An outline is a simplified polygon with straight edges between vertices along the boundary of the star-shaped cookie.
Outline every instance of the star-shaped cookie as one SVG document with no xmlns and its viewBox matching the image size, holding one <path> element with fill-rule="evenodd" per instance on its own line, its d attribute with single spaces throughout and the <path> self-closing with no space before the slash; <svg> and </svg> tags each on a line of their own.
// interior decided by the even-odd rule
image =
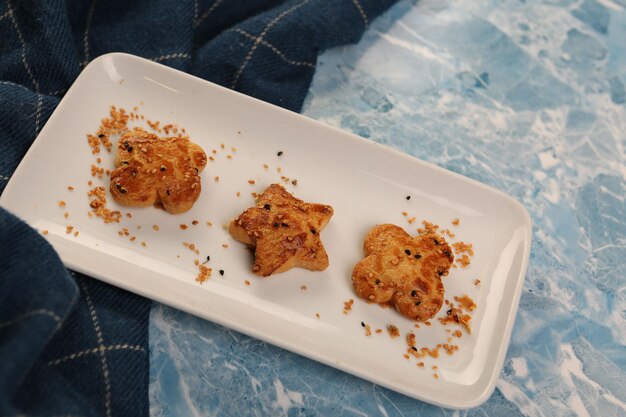
<svg viewBox="0 0 626 417">
<path fill-rule="evenodd" d="M 255 261 L 251 271 L 260 276 L 265 276 L 286 271 L 294 267 L 299 267 L 315 271 L 324 270 L 329 264 L 328 257 L 320 238 L 320 233 L 332 217 L 333 213 L 333 207 L 327 205 L 308 203 L 296 198 L 288 192 L 281 185 L 271 184 L 258 199 L 256 206 L 248 209 L 230 223 L 229 232 L 237 240 L 247 245 L 255 247 Z"/>
<path fill-rule="evenodd" d="M 447 275 L 454 259 L 451 249 L 443 237 L 433 233 L 428 233 L 412 237 L 400 227 L 390 224 L 381 224 L 371 229 L 366 236 L 363 247 L 366 257 L 355 265 L 352 275 L 352 284 L 358 296 L 368 301 L 385 306 L 393 306 L 403 315 L 413 320 L 424 321 L 434 316 L 442 306 L 444 295 L 444 287 L 440 277 Z"/>
<path fill-rule="evenodd" d="M 205 152 L 197 145 L 182 137 L 160 138 L 153 134 L 140 130 L 133 130 L 122 135 L 119 141 L 115 162 L 116 169 L 111 172 L 110 181 L 110 190 L 113 197 L 117 202 L 125 206 L 142 207 L 161 204 L 166 211 L 174 214 L 188 211 L 199 197 L 201 189 L 200 173 L 206 165 L 207 159 Z"/>
</svg>

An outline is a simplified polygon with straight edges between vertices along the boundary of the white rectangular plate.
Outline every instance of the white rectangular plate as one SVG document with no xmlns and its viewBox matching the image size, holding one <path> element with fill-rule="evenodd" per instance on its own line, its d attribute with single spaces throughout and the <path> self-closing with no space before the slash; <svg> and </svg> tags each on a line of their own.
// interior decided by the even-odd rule
<svg viewBox="0 0 626 417">
<path fill-rule="evenodd" d="M 49 120 L 6 187 L 0 204 L 38 229 L 50 231 L 46 236 L 68 267 L 136 293 L 221 324 L 424 401 L 451 408 L 469 408 L 483 403 L 492 393 L 505 356 L 514 321 L 530 251 L 531 221 L 524 207 L 505 194 L 464 177 L 355 136 L 150 61 L 123 54 L 110 54 L 94 60 L 80 75 Z M 353 266 L 362 256 L 362 241 L 367 231 L 376 224 L 396 223 L 414 235 L 423 218 L 454 231 L 455 239 L 473 243 L 475 253 L 470 267 L 453 269 L 444 280 L 448 300 L 467 293 L 479 305 L 473 314 L 472 333 L 452 342 L 461 347 L 452 357 L 443 352 L 438 359 L 424 358 L 424 368 L 403 357 L 406 350 L 405 333 L 415 331 L 419 346 L 433 347 L 450 336 L 439 322 L 417 329 L 393 310 L 363 302 L 354 295 L 350 279 Z M 109 199 L 109 206 L 133 216 L 124 216 L 120 224 L 104 224 L 101 219 L 87 217 L 90 168 L 95 161 L 85 135 L 94 132 L 112 104 L 129 110 L 138 105 L 147 118 L 184 127 L 191 138 L 215 158 L 202 173 L 203 192 L 191 212 L 174 216 L 156 208 L 128 209 L 117 205 Z M 303 200 L 333 205 L 336 214 L 321 235 L 330 258 L 330 266 L 322 273 L 296 269 L 266 279 L 251 274 L 251 253 L 232 239 L 222 226 L 254 203 L 250 192 L 260 192 L 271 183 L 283 183 L 281 176 L 290 177 L 287 189 Z M 213 277 L 202 285 L 195 281 L 197 270 L 193 259 L 203 260 L 210 254 Z M 393 323 L 403 332 L 401 338 L 391 339 L 385 329 Z M 112 167 L 113 155 L 102 151 L 102 167 Z M 343 314 L 343 302 L 355 299 L 351 313 Z M 181 244 L 190 241 L 201 251 L 198 256 Z M 373 334 L 367 337 L 360 322 L 370 324 Z M 117 235 L 125 227 L 136 240 Z M 72 225 L 79 235 L 66 234 L 66 225 Z M 456 228 L 449 223 L 457 217 L 462 223 Z M 103 180 L 94 179 L 95 185 L 109 185 Z M 414 215 L 418 220 L 411 225 L 406 220 Z M 444 306 L 437 316 L 447 314 Z M 477 277 L 483 284 L 474 286 Z"/>
</svg>

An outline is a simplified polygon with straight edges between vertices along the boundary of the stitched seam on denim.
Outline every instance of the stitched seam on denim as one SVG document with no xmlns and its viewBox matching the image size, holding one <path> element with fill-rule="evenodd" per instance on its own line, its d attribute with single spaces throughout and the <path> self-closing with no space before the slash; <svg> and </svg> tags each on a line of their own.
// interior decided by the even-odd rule
<svg viewBox="0 0 626 417">
<path fill-rule="evenodd" d="M 35 88 L 35 91 L 37 95 L 37 100 L 35 120 L 35 134 L 39 133 L 39 128 L 41 112 L 43 103 L 43 98 L 40 93 L 40 88 L 39 83 L 35 77 L 27 61 L 26 56 L 26 43 L 21 31 L 18 26 L 17 21 L 14 15 L 14 9 L 12 8 L 10 0 L 6 2 L 7 4 L 8 13 L 20 42 L 22 46 L 22 51 L 21 55 L 23 64 Z"/>
<path fill-rule="evenodd" d="M 104 345 L 103 336 L 94 306 L 86 284 L 81 279 L 80 284 L 84 292 L 86 301 L 88 306 L 96 334 L 98 343 L 99 344 L 98 349 L 100 356 L 105 386 L 105 411 L 107 417 L 111 417 L 111 388 L 109 371 L 105 353 L 107 348 Z"/>
<path fill-rule="evenodd" d="M 369 25 L 369 22 L 366 14 L 365 13 L 359 0 L 352 0 L 355 6 L 358 10 L 364 22 L 366 29 Z"/>
<path fill-rule="evenodd" d="M 212 5 L 199 19 L 195 19 L 194 22 L 194 28 L 195 28 L 201 24 L 217 7 L 221 4 L 223 0 L 216 0 Z"/>
<path fill-rule="evenodd" d="M 38 309 L 24 314 L 20 316 L 14 318 L 0 323 L 0 329 L 22 321 L 27 318 L 38 315 L 43 315 L 51 317 L 58 325 L 61 321 L 61 318 L 54 312 L 50 310 L 46 309 Z"/>
<path fill-rule="evenodd" d="M 83 68 L 87 65 L 89 61 L 89 32 L 90 28 L 96 0 L 92 0 L 92 2 L 89 9 L 87 18 L 86 22 L 85 31 L 83 36 L 84 58 L 82 64 Z"/>
<path fill-rule="evenodd" d="M 191 59 L 191 55 L 187 53 L 174 53 L 172 54 L 168 54 L 153 58 L 148 58 L 151 60 L 155 62 L 159 62 L 164 60 L 173 59 L 179 59 L 177 58 L 184 59 Z"/>
<path fill-rule="evenodd" d="M 245 59 L 235 76 L 232 84 L 230 88 L 233 89 L 235 88 L 243 71 L 248 64 L 257 48 L 259 44 L 263 41 L 263 37 L 268 33 L 270 29 L 274 26 L 283 18 L 294 11 L 301 7 L 305 4 L 311 0 L 305 0 L 300 3 L 283 12 L 267 24 L 263 31 L 254 43 L 247 54 Z"/>
<path fill-rule="evenodd" d="M 48 366 L 52 366 L 56 365 L 72 360 L 76 359 L 89 354 L 94 354 L 100 352 L 100 348 L 92 348 L 61 357 L 62 358 L 55 359 L 48 362 Z M 147 351 L 141 346 L 137 345 L 121 344 L 116 345 L 108 346 L 104 347 L 106 351 L 119 350 L 127 350 L 136 351 L 144 353 Z"/>
<path fill-rule="evenodd" d="M 303 61 L 297 61 L 289 59 L 286 55 L 272 44 L 264 40 L 261 40 L 260 43 L 270 49 L 284 61 L 292 65 L 301 66 L 307 66 L 315 69 L 315 64 L 309 62 Z M 239 28 L 235 28 L 234 31 L 244 36 L 249 39 L 256 41 L 258 38 Z"/>
</svg>

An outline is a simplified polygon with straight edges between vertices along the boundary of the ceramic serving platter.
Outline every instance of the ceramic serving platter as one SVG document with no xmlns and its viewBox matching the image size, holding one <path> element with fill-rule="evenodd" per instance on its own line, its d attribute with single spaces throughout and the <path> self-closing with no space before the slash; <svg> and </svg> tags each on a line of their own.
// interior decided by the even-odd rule
<svg viewBox="0 0 626 417">
<path fill-rule="evenodd" d="M 7 185 L 0 204 L 43 232 L 69 268 L 239 331 L 423 401 L 450 408 L 467 408 L 479 405 L 491 395 L 503 363 L 514 322 L 530 251 L 531 222 L 527 211 L 512 198 L 492 188 L 394 150 L 161 65 L 126 54 L 108 54 L 97 59 L 86 67 L 50 118 Z M 124 214 L 119 223 L 106 223 L 90 215 L 88 191 L 95 186 L 109 187 L 106 175 L 101 179 L 90 176 L 92 163 L 112 170 L 114 155 L 105 151 L 93 156 L 85 135 L 95 132 L 112 105 L 143 115 L 148 120 L 175 124 L 213 157 L 202 174 L 202 194 L 190 212 L 174 216 L 158 208 L 131 209 L 119 206 L 109 198 L 109 207 Z M 454 267 L 444 279 L 447 300 L 468 294 L 478 305 L 472 313 L 472 333 L 454 337 L 450 333 L 462 328 L 454 324 L 445 327 L 435 319 L 419 328 L 393 310 L 357 299 L 350 282 L 352 268 L 362 257 L 363 236 L 376 224 L 395 223 L 414 235 L 424 219 L 454 233 L 447 241 L 472 243 L 474 253 L 468 268 Z M 330 257 L 330 266 L 320 273 L 297 269 L 261 279 L 251 273 L 252 253 L 230 236 L 223 226 L 255 202 L 252 193 L 260 193 L 271 183 L 281 183 L 299 199 L 332 205 L 336 214 L 320 235 Z M 418 348 L 450 343 L 460 348 L 450 356 L 441 348 L 439 357 L 405 358 L 407 333 L 415 332 Z M 194 261 L 204 262 L 210 256 L 211 279 L 201 284 L 195 280 L 199 270 Z M 388 325 L 397 325 L 402 337 L 391 338 L 387 331 Z M 344 302 L 354 299 L 351 311 L 344 314 Z M 193 242 L 198 254 L 182 245 Z M 444 307 L 436 317 L 444 317 L 448 308 Z M 369 337 L 363 324 L 372 328 Z"/>
</svg>

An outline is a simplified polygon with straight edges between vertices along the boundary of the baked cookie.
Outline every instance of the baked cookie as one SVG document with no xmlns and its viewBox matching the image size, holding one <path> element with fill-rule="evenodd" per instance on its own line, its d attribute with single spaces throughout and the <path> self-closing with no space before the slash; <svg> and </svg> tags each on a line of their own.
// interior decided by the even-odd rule
<svg viewBox="0 0 626 417">
<path fill-rule="evenodd" d="M 125 206 L 144 207 L 159 204 L 168 212 L 174 214 L 188 211 L 199 197 L 201 189 L 200 173 L 206 165 L 207 159 L 205 152 L 197 145 L 184 138 L 177 137 L 161 138 L 142 130 L 133 130 L 122 135 L 118 144 L 115 165 L 116 169 L 110 173 L 110 191 L 115 201 Z"/>
<path fill-rule="evenodd" d="M 328 257 L 320 238 L 320 233 L 329 221 L 333 214 L 333 208 L 327 205 L 308 203 L 296 198 L 288 192 L 281 185 L 271 184 L 258 199 L 256 206 L 248 209 L 230 223 L 229 232 L 237 240 L 247 245 L 255 247 L 255 260 L 252 270 L 256 275 L 265 276 L 286 271 L 294 267 L 299 267 L 315 271 L 324 270 L 329 264 Z"/>
<path fill-rule="evenodd" d="M 390 224 L 382 224 L 374 227 L 367 234 L 363 246 L 366 257 L 355 265 L 352 275 L 352 283 L 358 296 L 370 302 L 377 303 L 383 306 L 393 306 L 403 315 L 413 320 L 424 321 L 433 317 L 443 305 L 444 287 L 440 277 L 447 275 L 454 259 L 451 249 L 443 237 L 434 233 L 421 234 L 413 238 L 400 227 Z"/>
</svg>

